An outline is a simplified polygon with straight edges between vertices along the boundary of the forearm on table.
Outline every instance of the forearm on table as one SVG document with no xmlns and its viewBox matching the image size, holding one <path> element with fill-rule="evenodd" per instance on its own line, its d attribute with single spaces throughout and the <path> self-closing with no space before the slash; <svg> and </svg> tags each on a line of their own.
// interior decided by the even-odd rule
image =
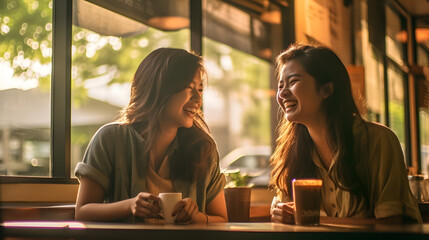
<svg viewBox="0 0 429 240">
<path fill-rule="evenodd" d="M 133 199 L 128 199 L 112 203 L 90 203 L 77 207 L 76 208 L 76 212 L 75 216 L 76 220 L 87 221 L 106 221 L 117 220 L 126 218 L 132 214 L 130 206 L 130 201 Z"/>
<path fill-rule="evenodd" d="M 209 223 L 218 222 L 228 222 L 228 220 L 221 216 L 212 215 L 208 215 L 209 221 Z"/>
<path fill-rule="evenodd" d="M 372 224 L 401 224 L 402 222 L 402 216 L 395 216 L 384 218 L 377 219 L 375 218 L 362 218 L 340 217 L 342 218 L 336 217 L 328 217 L 322 216 L 324 217 L 320 217 L 320 223 L 325 224 L 353 224 L 357 225 Z"/>
<path fill-rule="evenodd" d="M 220 216 L 215 215 L 211 215 L 200 212 L 198 212 L 194 217 L 192 221 L 192 223 L 205 223 L 210 222 L 208 223 L 217 222 L 227 222 L 227 219 L 224 218 Z"/>
</svg>

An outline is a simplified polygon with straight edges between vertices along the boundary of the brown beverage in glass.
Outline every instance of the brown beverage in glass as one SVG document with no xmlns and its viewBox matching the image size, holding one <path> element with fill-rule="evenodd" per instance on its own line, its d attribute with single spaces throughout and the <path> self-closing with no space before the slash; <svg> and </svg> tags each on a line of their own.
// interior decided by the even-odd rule
<svg viewBox="0 0 429 240">
<path fill-rule="evenodd" d="M 321 196 L 322 180 L 318 179 L 301 179 L 297 180 L 295 178 L 292 182 L 293 187 L 294 199 L 295 206 L 294 211 L 295 224 L 300 225 L 315 225 L 319 224 L 320 218 L 320 206 Z"/>
<path fill-rule="evenodd" d="M 225 199 L 226 203 L 229 222 L 250 222 L 250 206 L 251 188 L 247 187 L 236 187 L 234 188 L 225 188 L 224 191 Z"/>
</svg>

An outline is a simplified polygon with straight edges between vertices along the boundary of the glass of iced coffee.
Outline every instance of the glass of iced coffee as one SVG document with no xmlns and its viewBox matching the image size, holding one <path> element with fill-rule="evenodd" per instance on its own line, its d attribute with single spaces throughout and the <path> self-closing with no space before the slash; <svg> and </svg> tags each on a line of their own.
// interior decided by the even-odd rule
<svg viewBox="0 0 429 240">
<path fill-rule="evenodd" d="M 318 179 L 293 179 L 292 182 L 293 189 L 294 209 L 294 214 L 295 224 L 300 225 L 318 225 L 320 221 L 320 206 L 321 196 L 322 180 Z"/>
</svg>

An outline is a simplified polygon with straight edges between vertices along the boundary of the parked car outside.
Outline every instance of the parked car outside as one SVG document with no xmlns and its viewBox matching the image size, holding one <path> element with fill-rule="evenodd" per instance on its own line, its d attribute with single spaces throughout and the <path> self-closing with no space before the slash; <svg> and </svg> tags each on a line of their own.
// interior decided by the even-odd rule
<svg viewBox="0 0 429 240">
<path fill-rule="evenodd" d="M 242 174 L 246 174 L 250 176 L 249 184 L 256 186 L 261 186 L 265 187 L 268 186 L 270 175 L 271 169 L 269 166 L 269 159 L 271 155 L 272 151 L 271 146 L 265 145 L 259 146 L 246 146 L 237 148 L 233 150 L 223 157 L 220 161 L 220 166 L 223 172 L 234 171 L 238 168 Z"/>
</svg>

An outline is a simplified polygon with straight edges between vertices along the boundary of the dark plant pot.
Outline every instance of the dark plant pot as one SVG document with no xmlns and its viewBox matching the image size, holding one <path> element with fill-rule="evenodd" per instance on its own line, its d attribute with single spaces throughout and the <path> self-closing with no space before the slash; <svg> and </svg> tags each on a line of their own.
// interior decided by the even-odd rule
<svg viewBox="0 0 429 240">
<path fill-rule="evenodd" d="M 224 190 L 225 198 L 227 209 L 228 214 L 229 222 L 250 222 L 250 206 L 251 188 L 247 187 L 236 187 L 234 188 L 225 188 Z"/>
</svg>

